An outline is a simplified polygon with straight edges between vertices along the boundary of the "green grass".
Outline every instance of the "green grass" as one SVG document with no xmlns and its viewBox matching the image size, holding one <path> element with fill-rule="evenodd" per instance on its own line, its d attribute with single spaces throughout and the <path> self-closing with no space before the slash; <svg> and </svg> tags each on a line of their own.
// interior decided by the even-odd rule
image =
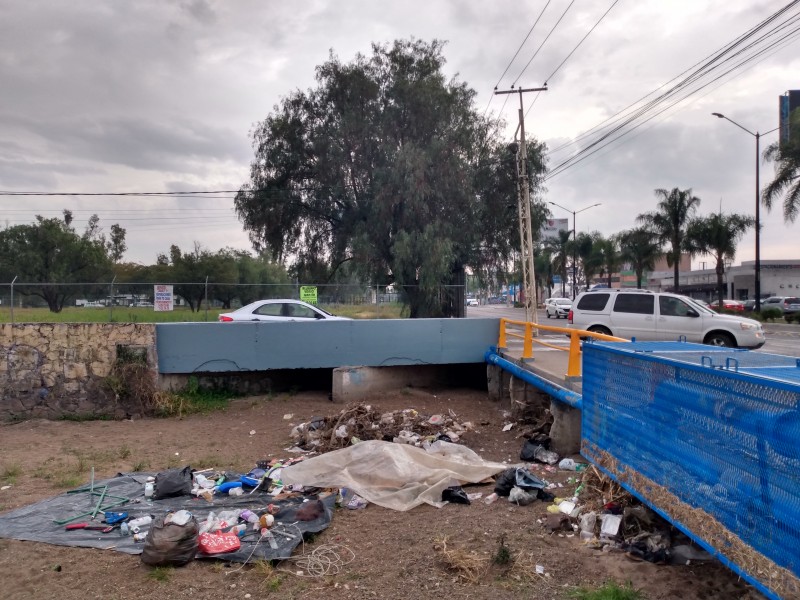
<svg viewBox="0 0 800 600">
<path fill-rule="evenodd" d="M 21 467 L 17 464 L 10 464 L 3 467 L 2 471 L 0 471 L 0 480 L 7 484 L 15 484 L 19 475 L 21 475 L 22 471 Z"/>
<path fill-rule="evenodd" d="M 633 588 L 629 581 L 623 587 L 614 582 L 609 582 L 595 589 L 584 588 L 579 588 L 570 593 L 570 598 L 578 600 L 645 600 L 646 598 L 642 592 Z"/>
<path fill-rule="evenodd" d="M 158 582 L 164 583 L 169 581 L 174 571 L 173 567 L 155 567 L 147 574 L 148 578 Z"/>
<path fill-rule="evenodd" d="M 210 308 L 206 318 L 206 311 L 192 312 L 187 307 L 176 307 L 172 312 L 155 312 L 151 307 L 115 307 L 111 313 L 107 307 L 65 307 L 60 313 L 51 313 L 47 307 L 27 308 L 14 308 L 14 323 L 81 323 L 104 322 L 136 323 L 187 322 L 216 322 L 220 313 L 229 312 L 233 309 Z M 359 319 L 372 319 L 403 318 L 403 305 L 399 303 L 387 303 L 378 305 L 371 304 L 355 305 L 320 305 L 320 307 L 334 315 Z M 0 323 L 11 322 L 10 308 L 4 304 L 0 309 Z"/>
</svg>

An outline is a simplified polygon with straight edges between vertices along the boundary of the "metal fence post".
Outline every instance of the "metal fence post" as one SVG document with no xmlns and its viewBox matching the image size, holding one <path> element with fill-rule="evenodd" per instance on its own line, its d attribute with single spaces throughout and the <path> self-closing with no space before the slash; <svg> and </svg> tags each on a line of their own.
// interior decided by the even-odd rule
<svg viewBox="0 0 800 600">
<path fill-rule="evenodd" d="M 11 307 L 10 316 L 11 324 L 14 325 L 14 284 L 19 276 L 15 276 L 11 282 L 10 299 Z"/>
<path fill-rule="evenodd" d="M 207 276 L 206 275 L 205 284 L 205 320 L 207 323 L 208 319 L 208 281 L 209 277 Z"/>
<path fill-rule="evenodd" d="M 110 285 L 109 302 L 109 322 L 113 322 L 113 309 L 114 299 L 113 288 L 116 278 L 115 274 Z"/>
</svg>

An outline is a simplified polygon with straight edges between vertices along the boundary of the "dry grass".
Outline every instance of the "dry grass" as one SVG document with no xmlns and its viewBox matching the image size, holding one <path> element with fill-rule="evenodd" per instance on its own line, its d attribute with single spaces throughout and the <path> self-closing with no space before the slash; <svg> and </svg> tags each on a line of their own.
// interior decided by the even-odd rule
<svg viewBox="0 0 800 600">
<path fill-rule="evenodd" d="M 440 555 L 438 556 L 449 572 L 455 573 L 457 577 L 475 585 L 488 570 L 490 558 L 478 555 L 475 551 L 468 551 L 462 548 L 452 548 L 448 547 L 448 540 L 446 536 L 434 540 L 434 550 Z"/>
</svg>

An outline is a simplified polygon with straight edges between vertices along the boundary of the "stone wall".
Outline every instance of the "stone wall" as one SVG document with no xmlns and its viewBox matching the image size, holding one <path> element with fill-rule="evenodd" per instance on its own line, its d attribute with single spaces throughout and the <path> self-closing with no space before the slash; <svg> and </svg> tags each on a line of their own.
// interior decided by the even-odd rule
<svg viewBox="0 0 800 600">
<path fill-rule="evenodd" d="M 155 335 L 155 324 L 81 323 L 30 324 L 0 324 L 0 420 L 9 421 L 33 418 L 51 418 L 94 416 L 124 417 L 136 408 L 121 405 L 108 380 L 120 349 L 124 348 L 142 353 L 155 378 L 157 374 Z"/>
</svg>

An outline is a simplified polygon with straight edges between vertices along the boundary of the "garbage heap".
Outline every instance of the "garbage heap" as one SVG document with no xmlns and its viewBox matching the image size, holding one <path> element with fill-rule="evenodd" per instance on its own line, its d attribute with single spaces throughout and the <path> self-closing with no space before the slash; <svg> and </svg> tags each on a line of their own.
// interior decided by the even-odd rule
<svg viewBox="0 0 800 600">
<path fill-rule="evenodd" d="M 366 440 L 379 440 L 408 444 L 420 447 L 438 440 L 457 443 L 465 433 L 476 429 L 471 422 L 461 422 L 453 411 L 443 414 L 426 415 L 410 408 L 388 412 L 381 412 L 371 405 L 358 403 L 346 407 L 337 414 L 323 417 L 314 417 L 309 421 L 295 426 L 289 435 L 300 450 L 324 453 Z"/>
</svg>

